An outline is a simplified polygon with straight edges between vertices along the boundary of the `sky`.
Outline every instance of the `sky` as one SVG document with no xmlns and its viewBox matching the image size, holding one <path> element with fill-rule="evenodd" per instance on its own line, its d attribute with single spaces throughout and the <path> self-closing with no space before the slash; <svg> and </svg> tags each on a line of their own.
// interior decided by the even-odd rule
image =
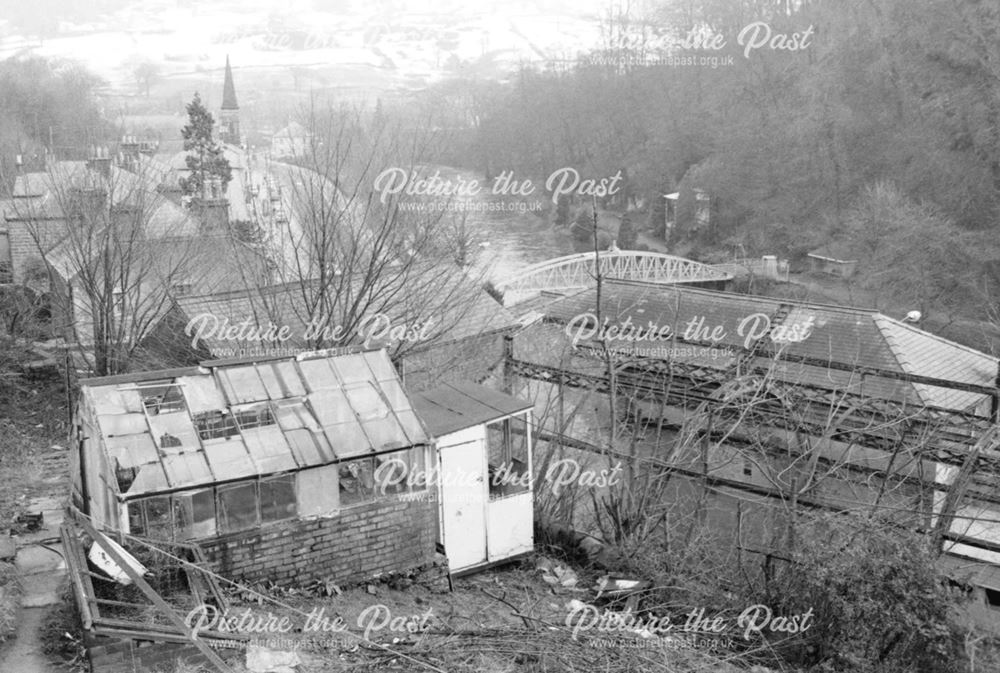
<svg viewBox="0 0 1000 673">
<path fill-rule="evenodd" d="M 81 61 L 116 88 L 135 87 L 134 66 L 145 61 L 156 65 L 164 76 L 182 76 L 218 67 L 228 54 L 239 68 L 305 68 L 338 66 L 376 69 L 388 75 L 387 86 L 426 84 L 461 69 L 491 76 L 524 61 L 539 63 L 568 59 L 601 43 L 601 17 L 622 0 L 465 1 L 453 0 L 146 0 L 38 0 L 30 3 L 0 0 L 0 58 L 29 53 L 48 57 Z"/>
</svg>

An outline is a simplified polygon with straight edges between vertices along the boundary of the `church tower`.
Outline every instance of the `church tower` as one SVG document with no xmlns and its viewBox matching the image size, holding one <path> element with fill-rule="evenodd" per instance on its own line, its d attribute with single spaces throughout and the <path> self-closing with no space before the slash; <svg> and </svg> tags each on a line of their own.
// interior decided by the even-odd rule
<svg viewBox="0 0 1000 673">
<path fill-rule="evenodd" d="M 220 117 L 219 138 L 223 143 L 237 145 L 241 143 L 239 120 L 239 111 L 233 78 L 228 55 L 226 61 L 224 86 Z"/>
</svg>

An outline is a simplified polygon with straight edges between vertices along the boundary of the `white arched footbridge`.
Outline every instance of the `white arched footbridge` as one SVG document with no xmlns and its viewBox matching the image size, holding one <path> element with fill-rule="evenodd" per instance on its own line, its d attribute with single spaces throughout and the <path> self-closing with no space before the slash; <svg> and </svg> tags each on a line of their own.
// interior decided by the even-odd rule
<svg viewBox="0 0 1000 673">
<path fill-rule="evenodd" d="M 610 250 L 599 252 L 601 274 L 603 278 L 636 281 L 663 285 L 684 284 L 719 283 L 731 280 L 733 276 L 727 272 L 696 261 L 661 253 L 633 251 Z M 566 294 L 592 287 L 596 284 L 595 253 L 587 252 L 551 259 L 520 270 L 494 283 L 495 287 L 503 294 L 505 305 L 510 306 L 547 292 Z"/>
</svg>

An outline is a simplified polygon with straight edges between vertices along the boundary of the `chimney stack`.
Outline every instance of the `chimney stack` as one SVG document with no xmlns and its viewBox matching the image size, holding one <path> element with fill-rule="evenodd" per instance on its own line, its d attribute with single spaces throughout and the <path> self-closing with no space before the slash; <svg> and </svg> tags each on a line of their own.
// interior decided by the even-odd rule
<svg viewBox="0 0 1000 673">
<path fill-rule="evenodd" d="M 87 163 L 88 168 L 96 171 L 106 178 L 110 176 L 110 168 L 111 162 L 109 149 L 105 146 L 91 146 L 90 157 Z"/>
</svg>

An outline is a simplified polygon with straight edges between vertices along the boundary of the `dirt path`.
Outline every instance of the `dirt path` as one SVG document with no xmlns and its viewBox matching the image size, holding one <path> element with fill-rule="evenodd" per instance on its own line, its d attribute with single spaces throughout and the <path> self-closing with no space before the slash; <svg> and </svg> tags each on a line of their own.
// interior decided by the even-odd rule
<svg viewBox="0 0 1000 673">
<path fill-rule="evenodd" d="M 58 539 L 64 504 L 61 498 L 44 496 L 30 500 L 26 511 L 43 513 L 43 525 L 40 530 L 15 537 L 17 549 L 15 561 L 22 592 L 17 634 L 11 645 L 0 653 L 0 673 L 49 673 L 62 670 L 50 661 L 42 651 L 41 626 L 48 607 L 60 601 L 59 591 L 67 570 Z"/>
<path fill-rule="evenodd" d="M 19 618 L 19 624 L 16 638 L 7 649 L 0 653 L 0 671 L 15 673 L 55 673 L 61 670 L 50 662 L 42 651 L 42 643 L 39 636 L 41 624 L 46 611 L 44 607 L 22 608 Z"/>
</svg>

